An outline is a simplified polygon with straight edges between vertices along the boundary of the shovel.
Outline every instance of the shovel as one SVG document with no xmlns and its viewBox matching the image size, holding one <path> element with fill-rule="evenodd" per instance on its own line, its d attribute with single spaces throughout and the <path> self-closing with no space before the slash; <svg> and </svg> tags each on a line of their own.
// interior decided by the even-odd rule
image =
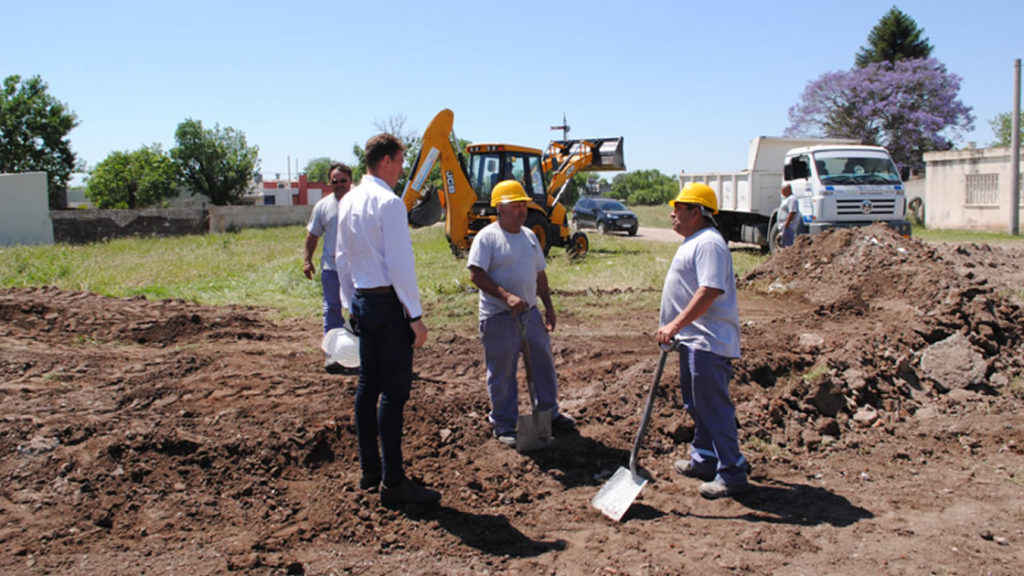
<svg viewBox="0 0 1024 576">
<path fill-rule="evenodd" d="M 526 378 L 532 413 L 519 418 L 516 440 L 516 450 L 521 453 L 542 449 L 550 445 L 552 435 L 551 424 L 552 417 L 551 410 L 538 411 L 532 368 L 526 331 L 526 325 L 528 321 L 529 311 L 520 313 L 517 323 L 520 330 L 522 354 L 524 359 Z"/>
<path fill-rule="evenodd" d="M 616 522 L 620 520 L 630 507 L 647 482 L 646 478 L 641 477 L 636 470 L 636 461 L 639 449 L 646 431 L 658 387 L 669 352 L 678 348 L 678 341 L 673 341 L 673 345 L 666 347 L 662 345 L 660 356 L 654 378 L 638 431 L 631 450 L 628 469 L 620 466 L 591 501 L 592 506 Z"/>
</svg>

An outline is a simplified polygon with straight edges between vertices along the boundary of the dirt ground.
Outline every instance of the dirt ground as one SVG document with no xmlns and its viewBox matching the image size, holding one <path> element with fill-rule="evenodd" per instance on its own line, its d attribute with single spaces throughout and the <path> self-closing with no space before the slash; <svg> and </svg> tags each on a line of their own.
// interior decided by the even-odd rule
<svg viewBox="0 0 1024 576">
<path fill-rule="evenodd" d="M 174 300 L 118 299 L 48 288 L 0 290 L 0 572 L 7 574 L 751 574 L 1019 574 L 1024 572 L 1024 310 L 1018 296 L 1024 283 L 1024 249 L 983 245 L 932 245 L 897 237 L 881 226 L 804 238 L 739 280 L 744 349 L 732 382 L 744 452 L 752 464 L 754 491 L 735 500 L 706 501 L 697 496 L 697 482 L 674 474 L 671 463 L 685 455 L 693 424 L 676 405 L 678 364 L 668 363 L 639 463 L 653 477 L 621 522 L 611 522 L 589 503 L 614 470 L 625 465 L 658 357 L 651 335 L 657 314 L 622 315 L 612 307 L 583 316 L 564 311 L 553 340 L 564 410 L 578 417 L 578 432 L 560 436 L 548 450 L 523 456 L 490 439 L 481 349 L 472 325 L 455 334 L 435 334 L 414 362 L 418 377 L 406 413 L 405 455 L 411 474 L 445 494 L 439 510 L 394 510 L 380 506 L 377 495 L 360 491 L 352 411 L 355 377 L 323 374 L 316 321 L 272 322 L 266 310 L 242 307 L 212 308 Z"/>
</svg>

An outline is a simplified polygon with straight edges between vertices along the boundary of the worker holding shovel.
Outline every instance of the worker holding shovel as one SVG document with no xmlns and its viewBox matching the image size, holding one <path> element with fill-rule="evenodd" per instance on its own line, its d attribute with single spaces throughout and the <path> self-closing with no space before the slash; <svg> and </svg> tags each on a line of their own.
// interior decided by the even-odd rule
<svg viewBox="0 0 1024 576">
<path fill-rule="evenodd" d="M 701 496 L 710 499 L 735 496 L 749 490 L 747 475 L 749 466 L 740 451 L 734 406 L 729 397 L 728 386 L 732 371 L 731 360 L 740 356 L 740 330 L 734 273 L 728 245 L 715 227 L 714 214 L 718 214 L 717 201 L 713 189 L 703 183 L 688 183 L 671 202 L 673 230 L 685 238 L 671 264 L 664 283 L 657 341 L 662 345 L 670 345 L 678 334 L 680 356 L 680 384 L 685 407 L 696 425 L 688 459 L 676 462 L 674 467 L 679 474 L 704 480 L 698 489 Z"/>
<path fill-rule="evenodd" d="M 549 429 L 564 430 L 575 428 L 575 420 L 557 410 L 557 381 L 551 349 L 549 332 L 555 329 L 556 319 L 545 272 L 546 263 L 542 247 L 534 233 L 525 226 L 528 197 L 520 183 L 512 179 L 497 183 L 492 192 L 491 203 L 498 211 L 498 220 L 483 228 L 474 238 L 467 261 L 472 281 L 480 290 L 479 307 L 479 324 L 487 371 L 487 386 L 492 408 L 489 417 L 495 438 L 505 445 L 515 447 L 517 443 L 517 423 L 521 424 L 519 417 L 516 369 L 521 348 L 525 355 L 534 413 L 532 417 L 543 414 L 551 418 Z M 543 319 L 536 307 L 538 296 L 545 305 L 545 313 Z"/>
</svg>

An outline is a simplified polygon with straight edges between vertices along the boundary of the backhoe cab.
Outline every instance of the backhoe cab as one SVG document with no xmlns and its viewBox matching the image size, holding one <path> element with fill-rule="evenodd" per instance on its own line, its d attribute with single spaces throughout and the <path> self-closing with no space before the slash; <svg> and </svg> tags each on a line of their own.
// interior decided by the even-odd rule
<svg viewBox="0 0 1024 576">
<path fill-rule="evenodd" d="M 499 181 L 510 179 L 519 181 L 530 198 L 526 225 L 537 235 L 546 255 L 552 246 L 564 246 L 571 257 L 585 256 L 589 246 L 587 235 L 570 229 L 565 208 L 558 200 L 572 176 L 579 171 L 608 170 L 625 170 L 622 155 L 622 139 L 572 140 L 552 142 L 544 152 L 538 149 L 506 144 L 474 144 L 467 147 L 468 163 L 457 151 L 452 132 L 454 112 L 444 109 L 432 120 L 424 134 L 420 150 L 413 164 L 410 179 L 402 195 L 413 227 L 436 224 L 444 210 L 445 232 L 453 253 L 462 254 L 468 250 L 477 232 L 497 218 L 496 210 L 490 206 L 490 192 Z M 432 168 L 440 162 L 444 191 L 442 195 L 426 188 L 426 180 Z"/>
</svg>

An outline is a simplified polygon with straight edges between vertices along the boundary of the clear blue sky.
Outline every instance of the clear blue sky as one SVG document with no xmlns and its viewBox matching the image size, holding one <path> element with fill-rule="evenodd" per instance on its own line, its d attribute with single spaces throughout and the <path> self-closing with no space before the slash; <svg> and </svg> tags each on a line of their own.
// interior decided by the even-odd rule
<svg viewBox="0 0 1024 576">
<path fill-rule="evenodd" d="M 541 147 L 561 133 L 549 129 L 567 116 L 573 138 L 624 136 L 627 169 L 656 169 L 666 173 L 742 169 L 751 137 L 780 135 L 788 123 L 787 113 L 807 84 L 825 72 L 852 68 L 854 56 L 878 21 L 894 4 L 914 19 L 934 47 L 933 55 L 963 79 L 960 97 L 975 112 L 975 130 L 959 140 L 985 146 L 995 139 L 988 120 L 1012 108 L 1014 59 L 1024 57 L 1024 1 L 978 0 L 968 3 L 945 0 L 810 2 L 737 1 L 449 1 L 175 1 L 167 2 L 0 0 L 0 75 L 42 76 L 51 94 L 76 112 L 81 124 L 70 135 L 73 150 L 92 167 L 116 150 L 132 150 L 155 142 L 171 149 L 176 126 L 187 117 L 240 130 L 260 151 L 262 173 L 274 176 L 318 156 L 352 162 L 351 148 L 374 134 L 374 122 L 404 115 L 407 129 L 419 134 L 442 107 L 454 110 L 456 136 L 472 141 L 499 141 Z"/>
</svg>

